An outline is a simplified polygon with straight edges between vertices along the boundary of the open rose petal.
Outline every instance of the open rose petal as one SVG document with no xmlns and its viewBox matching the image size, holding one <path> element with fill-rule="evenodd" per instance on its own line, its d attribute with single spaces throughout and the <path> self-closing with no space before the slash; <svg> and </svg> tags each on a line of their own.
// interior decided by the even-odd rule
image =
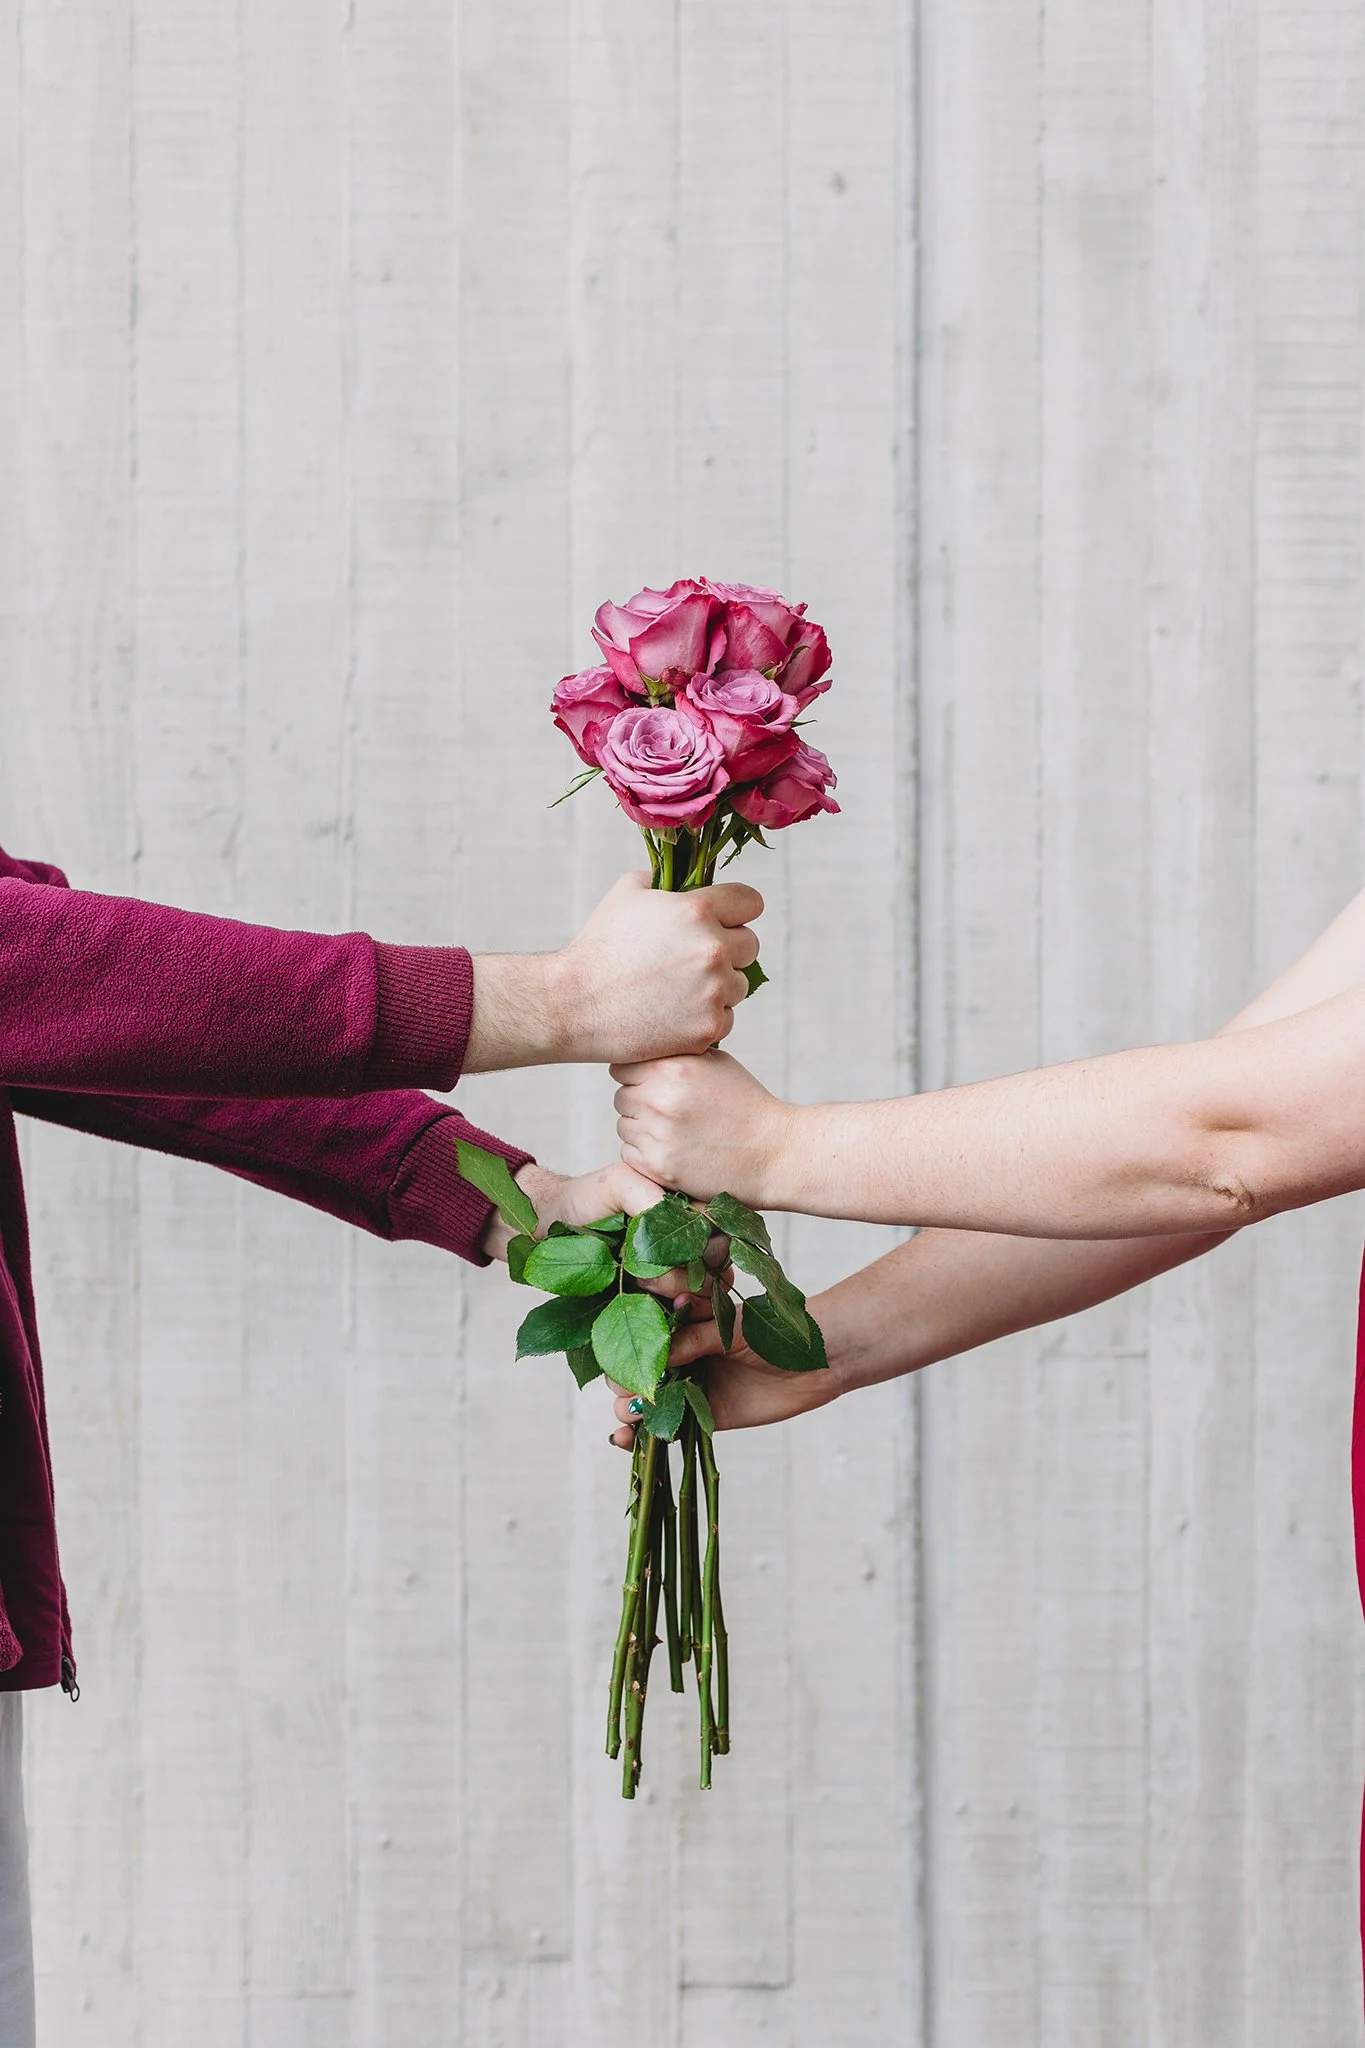
<svg viewBox="0 0 1365 2048">
<path fill-rule="evenodd" d="M 822 628 L 812 622 L 802 620 L 789 646 L 785 660 L 777 670 L 776 679 L 784 691 L 794 696 L 802 709 L 831 686 L 827 674 L 831 661 L 828 641 Z"/>
<path fill-rule="evenodd" d="M 583 762 L 596 766 L 598 742 L 618 712 L 627 707 L 630 701 L 626 691 L 609 666 L 602 666 L 561 679 L 552 699 L 554 722 L 570 739 Z"/>
<path fill-rule="evenodd" d="M 730 781 L 721 744 L 711 729 L 687 709 L 633 707 L 619 712 L 600 740 L 598 758 L 606 779 L 628 817 L 641 826 L 656 828 L 701 826 L 709 818 Z"/>
<path fill-rule="evenodd" d="M 786 657 L 786 641 L 776 633 L 748 605 L 727 605 L 725 617 L 726 646 L 725 663 L 728 668 L 761 672 L 774 670 Z"/>
<path fill-rule="evenodd" d="M 692 674 L 705 670 L 708 654 L 713 607 L 712 599 L 703 594 L 684 596 L 644 631 L 631 639 L 630 652 L 642 676 L 658 680 L 670 669 Z"/>
<path fill-rule="evenodd" d="M 664 591 L 646 588 L 629 599 L 625 608 L 638 617 L 658 617 L 665 613 L 683 597 L 706 594 L 707 587 L 697 579 L 686 578 L 677 580 Z"/>
<path fill-rule="evenodd" d="M 647 685 L 675 670 L 688 675 L 706 671 L 712 656 L 713 627 L 720 610 L 717 600 L 696 583 L 686 579 L 663 591 L 640 591 L 623 606 L 606 603 L 597 612 L 593 634 L 605 658 L 623 685 L 637 696 L 647 694 Z"/>
<path fill-rule="evenodd" d="M 709 582 L 704 586 L 728 608 L 743 607 L 749 611 L 785 646 L 790 642 L 792 632 L 807 610 L 805 604 L 792 606 L 779 593 L 761 586 Z M 743 666 L 737 661 L 731 660 L 730 666 Z"/>
<path fill-rule="evenodd" d="M 837 812 L 840 806 L 827 794 L 837 783 L 829 762 L 821 752 L 802 741 L 794 754 L 759 785 L 737 791 L 733 799 L 735 810 L 749 822 L 765 829 L 781 829 L 821 812 Z"/>
<path fill-rule="evenodd" d="M 604 603 L 597 613 L 593 630 L 593 637 L 612 671 L 625 689 L 639 698 L 647 695 L 647 688 L 629 651 L 630 635 L 641 628 L 643 621 L 633 619 L 623 608 Z"/>
</svg>

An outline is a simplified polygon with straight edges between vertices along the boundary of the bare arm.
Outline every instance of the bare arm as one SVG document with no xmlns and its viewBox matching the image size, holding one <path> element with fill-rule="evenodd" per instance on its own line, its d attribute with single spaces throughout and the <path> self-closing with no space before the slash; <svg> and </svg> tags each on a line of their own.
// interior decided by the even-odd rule
<svg viewBox="0 0 1365 2048">
<path fill-rule="evenodd" d="M 929 1230 L 811 1300 L 810 1307 L 826 1339 L 830 1371 L 796 1375 L 768 1366 L 740 1341 L 724 1356 L 716 1326 L 709 1320 L 690 1325 L 674 1340 L 674 1364 L 710 1357 L 708 1389 L 720 1428 L 752 1427 L 788 1419 L 857 1389 L 899 1377 L 1022 1330 L 1073 1315 L 1191 1260 L 1225 1241 L 1226 1234 L 1101 1243 L 1013 1238 L 987 1233 Z M 618 1399 L 616 1442 L 628 1449 L 632 1428 L 628 1398 Z"/>
<path fill-rule="evenodd" d="M 623 1070 L 619 1101 L 624 1157 L 657 1179 L 705 1193 L 720 1185 L 766 1208 L 1047 1237 L 1110 1238 L 1217 1232 L 1365 1185 L 1365 916 L 1359 899 L 1298 965 L 1217 1038 L 1193 1044 L 1146 1048 L 919 1097 L 798 1109 L 771 1096 L 736 1062 L 720 1054 Z"/>
<path fill-rule="evenodd" d="M 854 1389 L 896 1377 L 1021 1330 L 1066 1317 L 1118 1295 L 1225 1242 L 1227 1231 L 1103 1240 L 1006 1236 L 986 1232 L 931 1228 L 811 1302 L 830 1350 L 831 1372 L 800 1377 L 778 1373 L 742 1347 L 712 1365 L 712 1395 L 722 1427 L 744 1427 L 782 1419 Z M 1301 959 L 1225 1027 L 1227 1036 L 1283 1020 L 1365 982 L 1365 896 L 1363 891 Z M 715 1329 L 701 1326 L 680 1336 L 675 1354 L 680 1362 L 719 1351 Z M 617 1419 L 628 1422 L 623 1403 Z"/>
</svg>

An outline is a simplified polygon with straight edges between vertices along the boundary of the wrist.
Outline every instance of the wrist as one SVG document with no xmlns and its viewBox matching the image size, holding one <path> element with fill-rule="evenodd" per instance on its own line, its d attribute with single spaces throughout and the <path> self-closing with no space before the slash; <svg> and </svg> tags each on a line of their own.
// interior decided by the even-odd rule
<svg viewBox="0 0 1365 2048">
<path fill-rule="evenodd" d="M 489 1247 L 491 1206 L 487 1198 L 460 1175 L 456 1139 L 462 1136 L 505 1159 L 511 1172 L 517 1174 L 528 1165 L 528 1154 L 452 1114 L 440 1114 L 427 1126 L 405 1153 L 388 1195 L 388 1210 L 394 1240 L 417 1240 L 448 1251 L 477 1264 L 496 1254 Z M 503 1247 L 511 1234 L 504 1231 Z"/>
<path fill-rule="evenodd" d="M 820 1329 L 825 1346 L 828 1365 L 826 1370 L 807 1375 L 812 1407 L 827 1405 L 859 1384 L 856 1374 L 856 1346 L 850 1344 L 846 1317 L 842 1317 L 836 1290 L 830 1290 L 809 1300 L 808 1311 Z"/>
<path fill-rule="evenodd" d="M 803 1209 L 803 1164 L 809 1153 L 809 1123 L 815 1112 L 774 1098 L 758 1161 L 753 1206 L 761 1210 L 799 1211 Z"/>
<path fill-rule="evenodd" d="M 472 1015 L 464 1071 L 484 1072 L 555 1063 L 568 1056 L 563 1049 L 563 1000 L 556 954 L 480 955 L 473 957 Z"/>
<path fill-rule="evenodd" d="M 597 1055 L 590 1043 L 589 1025 L 591 1006 L 590 993 L 581 986 L 570 946 L 538 957 L 540 999 L 547 1049 L 545 1063 L 574 1063 L 595 1059 Z"/>
<path fill-rule="evenodd" d="M 569 1177 L 545 1168 L 534 1162 L 530 1162 L 516 1174 L 517 1183 L 527 1195 L 536 1211 L 539 1222 L 544 1227 L 558 1218 L 561 1193 L 568 1183 Z"/>
</svg>

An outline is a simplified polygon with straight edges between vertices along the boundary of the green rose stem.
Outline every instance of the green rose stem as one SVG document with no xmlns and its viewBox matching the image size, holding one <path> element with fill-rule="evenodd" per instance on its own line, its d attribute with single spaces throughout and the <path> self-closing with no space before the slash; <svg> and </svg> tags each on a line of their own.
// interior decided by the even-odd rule
<svg viewBox="0 0 1365 2048">
<path fill-rule="evenodd" d="M 693 1626 L 695 1505 L 695 1452 L 697 1425 L 690 1412 L 684 1420 L 680 1437 L 682 1453 L 682 1472 L 677 1501 L 678 1527 L 677 1542 L 678 1562 L 680 1651 L 682 1662 L 690 1661 L 693 1653 L 696 1633 Z"/>
<path fill-rule="evenodd" d="M 700 1672 L 702 1648 L 704 1638 L 703 1617 L 704 1592 L 699 1537 L 699 1498 L 697 1484 L 697 1460 L 694 1442 L 692 1498 L 687 1533 L 690 1557 L 691 1625 L 694 1667 Z M 700 1428 L 695 1431 L 696 1442 L 700 1441 Z"/>
<path fill-rule="evenodd" d="M 663 1596 L 671 1691 L 679 1695 L 684 1691 L 682 1646 L 678 1612 L 678 1514 L 672 1490 L 670 1462 L 666 1452 L 660 1464 L 660 1490 L 662 1498 L 663 1558 Z"/>
<path fill-rule="evenodd" d="M 614 1759 L 620 1752 L 623 1696 L 627 1701 L 626 1771 L 630 1786 L 626 1796 L 633 1796 L 633 1778 L 638 1775 L 638 1734 L 641 1699 L 635 1672 L 644 1622 L 645 1569 L 653 1514 L 654 1484 L 659 1442 L 651 1433 L 638 1431 L 633 1482 L 631 1534 L 626 1578 L 622 1590 L 622 1612 L 613 1664 L 612 1687 L 608 1721 L 608 1755 Z M 631 1717 L 635 1718 L 635 1752 L 632 1757 Z"/>
<path fill-rule="evenodd" d="M 700 1787 L 710 1790 L 712 1759 L 718 1746 L 712 1692 L 715 1604 L 718 1567 L 718 1529 L 719 1483 L 714 1458 L 709 1454 L 709 1444 L 704 1438 L 700 1448 L 705 1491 L 707 1536 L 702 1572 L 702 1609 L 701 1638 L 697 1675 L 700 1709 Z"/>
<path fill-rule="evenodd" d="M 724 1621 L 720 1583 L 719 1476 L 710 1439 L 703 1437 L 702 1450 L 707 1477 L 707 1491 L 714 1553 L 712 1575 L 712 1621 L 711 1630 L 716 1687 L 714 1746 L 717 1754 L 726 1755 L 730 1750 L 728 1636 Z"/>
<path fill-rule="evenodd" d="M 637 1655 L 637 1688 L 641 1717 L 643 1714 L 654 1651 L 658 1643 L 658 1614 L 662 1590 L 664 1567 L 664 1491 L 662 1483 L 668 1464 L 667 1444 L 661 1446 L 656 1459 L 656 1473 L 650 1512 L 650 1531 L 644 1587 L 644 1627 Z M 634 1766 L 638 1774 L 642 1762 L 638 1741 Z"/>
</svg>

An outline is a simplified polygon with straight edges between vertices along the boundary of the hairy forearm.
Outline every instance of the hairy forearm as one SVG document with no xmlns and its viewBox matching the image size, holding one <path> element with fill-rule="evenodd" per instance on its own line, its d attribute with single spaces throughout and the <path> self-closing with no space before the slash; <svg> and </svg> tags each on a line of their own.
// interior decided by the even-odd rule
<svg viewBox="0 0 1365 2048">
<path fill-rule="evenodd" d="M 480 955 L 473 958 L 474 988 L 471 1029 L 464 1067 L 466 1074 L 558 1063 L 575 1055 L 570 1041 L 571 997 L 566 987 L 562 956 L 554 953 L 519 955 Z"/>
<path fill-rule="evenodd" d="M 830 1377 L 822 1391 L 830 1398 L 919 1370 L 1014 1333 L 1075 1315 L 1190 1261 L 1225 1242 L 1227 1233 L 1111 1241 L 1056 1241 L 931 1228 L 820 1296 L 810 1304 L 829 1346 Z"/>
</svg>

